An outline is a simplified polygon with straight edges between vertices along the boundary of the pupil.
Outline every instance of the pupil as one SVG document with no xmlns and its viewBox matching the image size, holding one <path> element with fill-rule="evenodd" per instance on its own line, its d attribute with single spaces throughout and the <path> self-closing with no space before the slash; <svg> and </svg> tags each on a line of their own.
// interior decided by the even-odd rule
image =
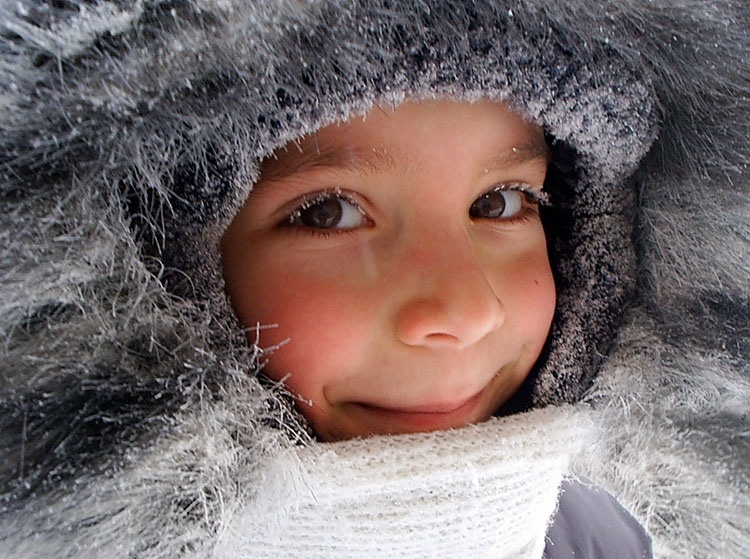
<svg viewBox="0 0 750 559">
<path fill-rule="evenodd" d="M 313 228 L 331 228 L 338 224 L 342 215 L 342 210 L 340 201 L 334 198 L 329 198 L 315 203 L 300 212 L 300 220 L 303 225 Z"/>
<path fill-rule="evenodd" d="M 493 191 L 484 194 L 471 205 L 470 212 L 470 216 L 476 218 L 494 218 L 501 217 L 505 210 L 506 204 L 505 198 L 502 192 L 497 191 Z"/>
</svg>

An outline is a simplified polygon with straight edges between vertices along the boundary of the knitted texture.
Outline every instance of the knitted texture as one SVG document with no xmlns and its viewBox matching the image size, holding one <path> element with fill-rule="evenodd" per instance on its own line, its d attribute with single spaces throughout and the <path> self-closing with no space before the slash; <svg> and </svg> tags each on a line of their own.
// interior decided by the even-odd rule
<svg viewBox="0 0 750 559">
<path fill-rule="evenodd" d="M 260 473 L 264 483 L 252 503 L 239 512 L 221 538 L 215 557 L 226 559 L 274 558 L 284 556 L 312 558 L 343 557 L 368 559 L 403 558 L 466 557 L 481 559 L 539 559 L 544 549 L 546 528 L 557 501 L 559 484 L 572 455 L 590 438 L 585 417 L 566 408 L 548 408 L 445 433 L 395 436 L 292 448 L 270 459 Z"/>
</svg>

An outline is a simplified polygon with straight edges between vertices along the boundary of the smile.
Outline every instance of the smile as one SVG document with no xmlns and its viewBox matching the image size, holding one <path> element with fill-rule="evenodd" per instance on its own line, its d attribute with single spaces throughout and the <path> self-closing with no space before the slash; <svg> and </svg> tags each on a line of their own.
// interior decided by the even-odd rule
<svg viewBox="0 0 750 559">
<path fill-rule="evenodd" d="M 412 413 L 435 414 L 448 414 L 460 410 L 477 398 L 480 394 L 479 393 L 471 397 L 461 401 L 441 404 L 429 404 L 405 407 L 385 408 L 384 409 L 394 412 L 401 413 Z"/>
<path fill-rule="evenodd" d="M 365 415 L 365 419 L 374 431 L 380 433 L 400 433 L 439 430 L 464 426 L 477 420 L 476 415 L 484 394 L 480 392 L 466 399 L 454 402 L 438 403 L 431 403 L 413 406 L 384 407 L 367 404 L 356 404 L 360 411 Z"/>
</svg>

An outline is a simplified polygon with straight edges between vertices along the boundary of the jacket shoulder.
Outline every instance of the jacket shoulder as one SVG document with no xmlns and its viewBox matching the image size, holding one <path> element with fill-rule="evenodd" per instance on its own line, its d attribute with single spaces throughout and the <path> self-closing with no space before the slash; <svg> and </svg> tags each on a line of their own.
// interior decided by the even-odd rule
<svg viewBox="0 0 750 559">
<path fill-rule="evenodd" d="M 602 559 L 652 559 L 651 538 L 640 523 L 609 493 L 592 484 L 573 479 L 566 479 L 562 484 L 558 507 L 547 534 L 547 540 L 544 559 L 566 559 L 579 558 Z"/>
</svg>

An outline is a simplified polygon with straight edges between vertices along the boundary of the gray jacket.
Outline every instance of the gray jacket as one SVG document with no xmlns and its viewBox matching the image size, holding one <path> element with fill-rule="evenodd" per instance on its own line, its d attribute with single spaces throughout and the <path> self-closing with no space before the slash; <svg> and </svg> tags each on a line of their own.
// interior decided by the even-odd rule
<svg viewBox="0 0 750 559">
<path fill-rule="evenodd" d="M 653 558 L 651 538 L 645 530 L 632 516 L 612 495 L 588 482 L 570 478 L 563 481 L 558 507 L 548 532 L 545 553 L 545 559 L 605 558 L 618 559 L 649 559 Z"/>
</svg>

